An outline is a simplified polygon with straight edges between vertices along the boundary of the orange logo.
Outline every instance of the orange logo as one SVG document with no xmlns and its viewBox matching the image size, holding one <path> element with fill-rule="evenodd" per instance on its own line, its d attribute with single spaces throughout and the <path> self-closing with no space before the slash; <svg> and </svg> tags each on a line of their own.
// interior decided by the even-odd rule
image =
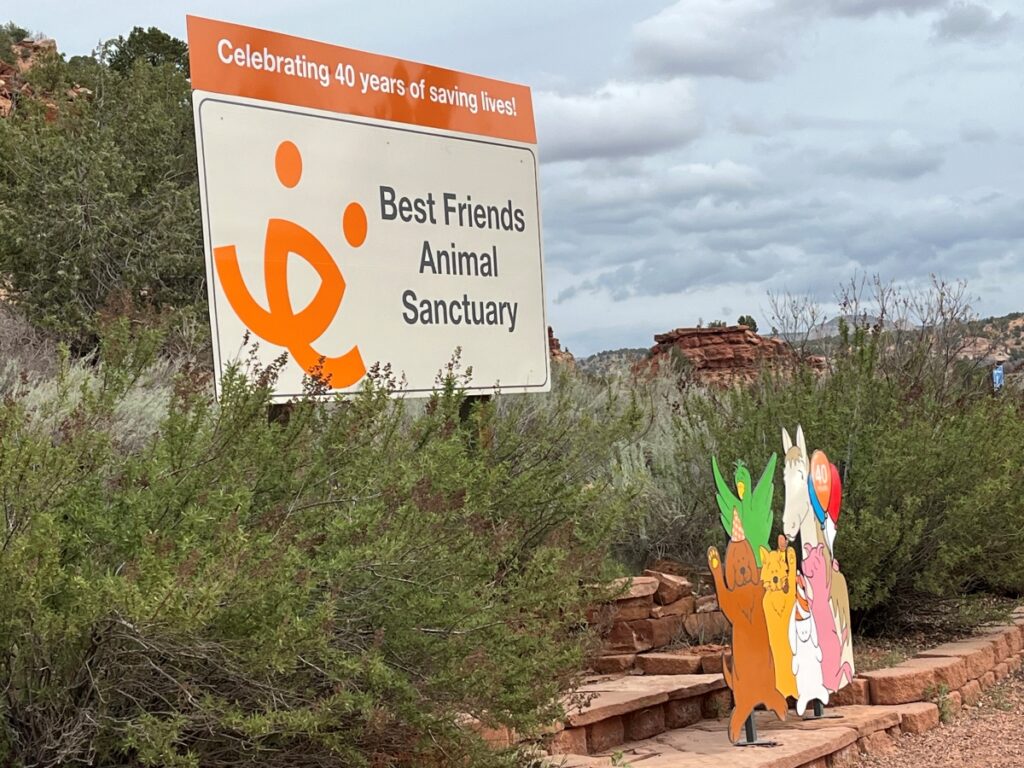
<svg viewBox="0 0 1024 768">
<path fill-rule="evenodd" d="M 264 273 L 269 311 L 254 300 L 245 283 L 240 270 L 236 248 L 232 245 L 214 248 L 214 261 L 224 291 L 232 308 L 251 331 L 269 343 L 287 348 L 300 366 L 308 373 L 319 372 L 335 389 L 351 386 L 363 378 L 366 368 L 357 346 L 338 357 L 327 358 L 315 351 L 311 344 L 324 333 L 339 309 L 346 285 L 340 269 L 326 248 L 312 233 L 292 221 L 273 218 L 268 221 L 265 242 Z M 312 301 L 298 313 L 293 310 L 287 282 L 288 255 L 293 253 L 306 260 L 320 276 L 320 285 Z M 296 144 L 285 140 L 277 148 L 275 162 L 277 176 L 283 187 L 292 188 L 299 183 L 302 173 L 302 158 Z M 352 247 L 360 247 L 367 237 L 367 220 L 365 211 L 359 203 L 352 202 L 344 210 L 342 225 L 346 240 Z"/>
</svg>

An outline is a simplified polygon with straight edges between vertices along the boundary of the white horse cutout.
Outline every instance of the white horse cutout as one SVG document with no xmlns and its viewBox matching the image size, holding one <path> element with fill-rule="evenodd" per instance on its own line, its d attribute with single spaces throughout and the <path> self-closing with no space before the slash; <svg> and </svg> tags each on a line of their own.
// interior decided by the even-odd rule
<svg viewBox="0 0 1024 768">
<path fill-rule="evenodd" d="M 808 482 L 811 462 L 802 427 L 797 426 L 795 445 L 786 428 L 782 430 L 784 453 L 783 469 L 785 497 L 783 517 L 783 532 L 788 540 L 793 541 L 799 532 L 801 543 L 799 551 L 802 564 L 809 547 L 823 546 L 823 554 L 826 561 L 828 592 L 826 597 L 834 620 L 834 631 L 843 641 L 842 661 L 850 663 L 851 678 L 854 662 L 850 629 L 851 622 L 847 582 L 844 575 L 833 564 L 832 546 L 835 540 L 834 532 L 830 537 L 818 521 L 811 504 Z M 817 632 L 826 631 L 825 627 L 817 626 Z"/>
<path fill-rule="evenodd" d="M 810 461 L 802 428 L 798 425 L 796 434 L 797 440 L 795 446 L 786 428 L 782 430 L 784 453 L 784 481 L 785 499 L 783 517 L 783 532 L 789 541 L 793 542 L 799 532 L 802 544 L 814 545 L 825 543 L 823 531 L 813 511 L 807 485 L 810 468 Z M 804 550 L 802 546 L 799 550 L 802 559 Z"/>
</svg>

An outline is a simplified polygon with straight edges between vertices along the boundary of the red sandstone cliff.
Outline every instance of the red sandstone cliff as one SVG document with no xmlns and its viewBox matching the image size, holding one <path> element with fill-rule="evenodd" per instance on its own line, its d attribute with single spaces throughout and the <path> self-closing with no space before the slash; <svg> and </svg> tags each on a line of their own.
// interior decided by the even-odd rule
<svg viewBox="0 0 1024 768">
<path fill-rule="evenodd" d="M 687 360 L 692 367 L 694 378 L 701 383 L 722 386 L 753 381 L 764 367 L 778 371 L 794 371 L 801 363 L 800 358 L 789 344 L 781 339 L 763 337 L 742 325 L 708 328 L 681 328 L 654 336 L 656 345 L 651 348 L 648 358 L 635 366 L 635 372 L 655 371 L 668 362 L 674 351 Z M 811 357 L 806 363 L 819 370 L 824 367 L 824 359 Z"/>
</svg>

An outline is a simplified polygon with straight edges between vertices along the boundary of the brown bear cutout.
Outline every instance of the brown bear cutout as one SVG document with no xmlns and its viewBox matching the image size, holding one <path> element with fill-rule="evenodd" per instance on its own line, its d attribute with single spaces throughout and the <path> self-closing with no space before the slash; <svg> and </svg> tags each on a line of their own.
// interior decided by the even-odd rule
<svg viewBox="0 0 1024 768">
<path fill-rule="evenodd" d="M 726 548 L 724 575 L 718 551 L 713 545 L 708 551 L 708 562 L 715 584 L 719 606 L 732 628 L 731 657 L 725 656 L 723 660 L 723 674 L 726 682 L 732 690 L 735 704 L 729 723 L 729 737 L 734 742 L 739 741 L 745 722 L 759 704 L 763 704 L 777 715 L 780 720 L 785 720 L 788 707 L 787 700 L 776 688 L 776 678 L 768 630 L 763 608 L 764 590 L 751 546 L 744 536 L 738 515 L 734 514 L 733 535 Z"/>
</svg>

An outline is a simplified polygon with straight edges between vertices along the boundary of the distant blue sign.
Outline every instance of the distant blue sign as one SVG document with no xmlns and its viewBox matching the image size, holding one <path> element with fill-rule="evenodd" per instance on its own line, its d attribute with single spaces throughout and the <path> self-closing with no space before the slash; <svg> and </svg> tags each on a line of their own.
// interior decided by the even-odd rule
<svg viewBox="0 0 1024 768">
<path fill-rule="evenodd" d="M 1004 386 L 1004 370 L 1003 365 L 999 364 L 993 369 L 992 376 L 994 390 L 998 391 Z"/>
</svg>

